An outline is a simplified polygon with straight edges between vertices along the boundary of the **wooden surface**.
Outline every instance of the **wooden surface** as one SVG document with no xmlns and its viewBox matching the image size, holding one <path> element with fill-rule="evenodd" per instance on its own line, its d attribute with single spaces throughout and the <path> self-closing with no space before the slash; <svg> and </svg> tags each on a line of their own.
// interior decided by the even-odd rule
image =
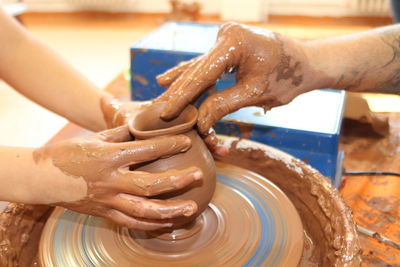
<svg viewBox="0 0 400 267">
<path fill-rule="evenodd" d="M 352 208 L 355 221 L 360 225 L 389 238 L 400 244 L 400 177 L 392 176 L 345 176 L 340 191 L 347 204 Z M 368 171 L 375 170 L 400 172 L 400 113 L 389 113 L 379 115 L 389 120 L 390 126 L 390 135 L 383 137 L 375 134 L 370 126 L 352 121 L 345 121 L 340 145 L 345 153 L 344 166 L 349 171 Z M 363 266 L 400 266 L 400 251 L 392 247 L 359 233 L 360 241 L 363 252 Z M 129 85 L 121 74 L 107 86 L 106 90 L 121 98 L 126 99 L 129 95 Z M 52 142 L 78 135 L 84 134 L 89 132 L 69 123 L 62 131 L 53 138 Z"/>
<path fill-rule="evenodd" d="M 352 208 L 354 220 L 360 225 L 389 238 L 395 242 L 400 243 L 400 176 L 345 176 L 340 190 L 347 204 Z M 341 144 L 345 153 L 344 167 L 349 171 L 387 171 L 400 172 L 400 113 L 389 113 L 380 115 L 389 120 L 390 128 L 390 134 L 384 137 L 374 134 L 372 130 L 369 126 L 358 123 L 346 121 L 344 125 Z M 388 246 L 360 233 L 360 240 L 363 251 L 363 258 L 365 266 L 400 266 L 400 250 Z"/>
</svg>

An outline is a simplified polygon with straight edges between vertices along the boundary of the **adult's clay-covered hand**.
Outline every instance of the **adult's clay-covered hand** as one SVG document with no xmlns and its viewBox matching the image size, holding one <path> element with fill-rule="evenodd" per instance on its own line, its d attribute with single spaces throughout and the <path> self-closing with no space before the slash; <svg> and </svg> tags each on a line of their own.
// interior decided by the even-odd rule
<svg viewBox="0 0 400 267">
<path fill-rule="evenodd" d="M 287 103 L 302 92 L 303 77 L 301 72 L 302 64 L 299 60 L 305 57 L 293 44 L 294 40 L 280 36 L 270 31 L 259 28 L 246 26 L 234 23 L 228 23 L 221 26 L 216 44 L 208 53 L 183 63 L 161 75 L 157 77 L 159 84 L 165 87 L 170 87 L 159 97 L 158 101 L 169 101 L 168 105 L 162 114 L 164 119 L 171 119 L 177 116 L 187 104 L 192 102 L 217 81 L 221 74 L 234 68 L 237 70 L 237 84 L 223 91 L 212 93 L 202 104 L 199 109 L 198 129 L 202 134 L 206 134 L 210 127 L 219 119 L 225 115 L 237 110 L 242 107 L 254 105 L 263 107 L 267 110 L 273 107 Z"/>
<path fill-rule="evenodd" d="M 158 77 L 159 84 L 168 88 L 164 94 L 159 97 L 159 101 L 168 101 L 169 103 L 161 116 L 166 119 L 171 119 L 178 115 L 186 105 L 194 100 L 216 82 L 223 72 L 236 69 L 237 84 L 232 87 L 212 94 L 200 105 L 198 127 L 201 133 L 206 134 L 211 125 L 223 116 L 245 106 L 260 106 L 267 110 L 275 106 L 286 104 L 298 95 L 319 88 L 343 89 L 355 92 L 372 92 L 396 94 L 400 94 L 400 75 L 398 70 L 400 65 L 400 56 L 399 42 L 400 25 L 392 25 L 350 35 L 303 41 L 291 38 L 259 28 L 246 26 L 234 23 L 227 23 L 222 26 L 219 32 L 216 44 L 208 53 L 181 64 Z"/>
<path fill-rule="evenodd" d="M 151 197 L 183 188 L 197 180 L 202 179 L 202 173 L 198 168 L 194 167 L 181 170 L 170 170 L 160 173 L 149 173 L 141 171 L 135 171 L 135 167 L 153 160 L 186 151 L 191 146 L 190 139 L 182 135 L 162 137 L 141 141 L 133 141 L 127 126 L 117 128 L 86 136 L 68 140 L 41 148 L 34 152 L 34 161 L 44 169 L 49 164 L 59 170 L 59 177 L 54 177 L 74 184 L 74 188 L 65 200 L 59 199 L 55 204 L 79 212 L 104 217 L 112 220 L 117 223 L 131 228 L 147 230 L 157 229 L 171 226 L 167 219 L 182 216 L 189 216 L 196 212 L 197 206 L 195 202 L 190 200 L 158 200 Z M 64 190 L 68 190 L 68 182 L 67 182 Z"/>
</svg>

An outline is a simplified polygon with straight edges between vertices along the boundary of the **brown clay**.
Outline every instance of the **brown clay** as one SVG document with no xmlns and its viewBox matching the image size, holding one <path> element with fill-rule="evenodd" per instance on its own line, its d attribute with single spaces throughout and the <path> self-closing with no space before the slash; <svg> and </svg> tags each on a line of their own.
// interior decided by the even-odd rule
<svg viewBox="0 0 400 267">
<path fill-rule="evenodd" d="M 137 114 L 142 107 L 148 105 L 148 102 L 142 101 L 122 101 L 108 94 L 104 94 L 100 101 L 100 105 L 107 128 L 112 128 L 123 125 L 127 124 L 128 120 L 134 115 L 132 114 Z"/>
<path fill-rule="evenodd" d="M 194 182 L 201 180 L 202 172 L 195 167 L 177 170 L 168 170 L 164 172 L 150 173 L 142 171 L 130 170 L 129 166 L 134 164 L 139 166 L 170 155 L 183 152 L 190 148 L 190 139 L 183 135 L 158 137 L 151 140 L 133 141 L 127 125 L 79 138 L 70 139 L 35 150 L 33 156 L 35 163 L 44 166 L 51 165 L 61 171 L 58 179 L 62 178 L 68 181 L 80 181 L 85 185 L 79 190 L 73 190 L 69 194 L 75 198 L 61 199 L 47 203 L 64 207 L 79 212 L 108 218 L 125 227 L 146 230 L 153 230 L 172 226 L 168 219 L 174 217 L 189 217 L 197 211 L 197 206 L 195 202 L 190 200 L 162 200 L 151 197 L 164 193 L 181 189 Z"/>
<path fill-rule="evenodd" d="M 0 216 L 0 266 L 6 267 L 23 266 L 37 266 L 38 262 L 37 259 L 38 245 L 43 227 L 53 208 L 48 206 L 40 205 L 29 205 L 10 203 Z"/>
<path fill-rule="evenodd" d="M 305 247 L 300 266 L 360 266 L 360 250 L 355 225 L 351 215 L 351 211 L 345 204 L 337 190 L 331 186 L 330 182 L 320 174 L 301 161 L 286 156 L 281 156 L 279 150 L 265 149 L 252 142 L 244 140 L 239 141 L 233 138 L 225 140 L 224 144 L 230 148 L 230 155 L 220 160 L 250 170 L 266 177 L 282 189 L 291 200 L 299 213 L 305 230 Z M 6 233 L 16 240 L 26 240 L 31 238 L 31 231 L 19 231 L 24 225 L 29 226 L 21 218 L 25 212 L 30 211 L 31 206 L 22 206 L 17 213 L 7 213 L 6 217 L 0 215 L 0 235 Z M 11 243 L 7 248 L 14 253 L 5 253 L 0 251 L 2 261 L 6 262 L 6 266 L 15 266 L 19 258 L 28 251 L 37 250 L 38 243 L 31 242 L 21 243 Z M 29 222 L 32 226 L 34 221 L 39 223 L 41 217 L 47 210 L 43 211 L 39 208 L 33 207 L 38 215 L 33 217 Z"/>
<path fill-rule="evenodd" d="M 194 200 L 198 206 L 198 210 L 194 215 L 184 218 L 184 217 L 173 219 L 173 228 L 178 228 L 195 219 L 206 208 L 212 197 L 215 190 L 216 181 L 215 177 L 216 175 L 215 164 L 213 159 L 205 144 L 193 128 L 197 120 L 197 110 L 191 105 L 187 106 L 179 116 L 173 120 L 169 121 L 165 121 L 160 118 L 160 114 L 167 103 L 158 102 L 153 104 L 145 109 L 129 122 L 129 128 L 133 136 L 137 139 L 147 139 L 160 136 L 183 134 L 190 138 L 192 145 L 190 149 L 183 153 L 178 154 L 146 164 L 136 169 L 137 171 L 158 172 L 166 171 L 172 169 L 181 169 L 195 166 L 203 172 L 203 177 L 202 181 L 198 181 L 187 187 L 178 191 L 164 194 L 157 196 L 161 199 L 173 199 Z"/>
<path fill-rule="evenodd" d="M 161 117 L 168 119 L 174 118 L 185 106 L 198 98 L 202 93 L 210 88 L 219 78 L 225 72 L 235 67 L 237 83 L 228 89 L 212 93 L 200 106 L 199 113 L 198 127 L 201 134 L 206 134 L 209 128 L 223 116 L 246 106 L 259 106 L 267 110 L 273 107 L 289 103 L 298 95 L 311 89 L 320 88 L 320 80 L 327 77 L 310 68 L 307 57 L 303 49 L 301 42 L 263 29 L 232 23 L 225 23 L 219 31 L 217 41 L 214 47 L 207 53 L 178 66 L 157 77 L 159 84 L 169 88 L 157 99 L 169 102 Z"/>
<path fill-rule="evenodd" d="M 218 160 L 248 169 L 266 177 L 285 192 L 300 214 L 305 232 L 305 247 L 300 266 L 359 266 L 361 261 L 360 256 L 361 252 L 356 229 L 351 210 L 344 202 L 338 191 L 334 188 L 329 180 L 303 162 L 294 158 L 285 159 L 285 154 L 279 151 L 269 151 L 261 149 L 253 142 L 245 140 L 227 139 L 224 144 L 230 147 L 229 155 Z"/>
<path fill-rule="evenodd" d="M 79 259 L 88 257 L 95 266 L 126 267 L 131 266 L 152 267 L 160 265 L 181 267 L 190 266 L 275 266 L 296 267 L 300 260 L 303 248 L 303 232 L 300 217 L 293 205 L 283 192 L 263 177 L 250 171 L 225 163 L 217 162 L 217 174 L 219 178 L 214 195 L 208 208 L 197 218 L 191 231 L 183 232 L 191 235 L 180 235 L 180 229 L 175 231 L 180 237 L 172 241 L 147 232 L 131 230 L 119 227 L 106 220 L 57 209 L 47 223 L 42 236 L 40 248 L 40 261 L 46 266 L 64 266 L 68 261 L 70 265 L 79 265 Z M 73 240 L 61 237 L 78 232 L 83 235 L 73 235 Z M 63 260 L 56 256 L 63 255 Z M 267 222 L 262 218 L 268 218 Z M 82 224 L 76 224 L 77 220 Z"/>
</svg>

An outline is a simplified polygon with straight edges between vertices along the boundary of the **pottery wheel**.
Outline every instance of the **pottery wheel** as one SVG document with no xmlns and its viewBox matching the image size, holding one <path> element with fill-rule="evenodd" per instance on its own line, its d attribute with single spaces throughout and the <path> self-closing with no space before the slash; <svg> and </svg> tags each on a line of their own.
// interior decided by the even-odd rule
<svg viewBox="0 0 400 267">
<path fill-rule="evenodd" d="M 212 201 L 207 208 L 188 229 L 179 230 L 169 234 L 149 233 L 120 227 L 102 218 L 80 214 L 60 208 L 56 209 L 47 222 L 42 235 L 39 250 L 39 258 L 42 266 L 203 266 L 297 266 L 300 260 L 303 248 L 303 230 L 299 215 L 290 201 L 280 189 L 263 177 L 250 171 L 223 163 L 217 162 L 217 187 Z"/>
</svg>

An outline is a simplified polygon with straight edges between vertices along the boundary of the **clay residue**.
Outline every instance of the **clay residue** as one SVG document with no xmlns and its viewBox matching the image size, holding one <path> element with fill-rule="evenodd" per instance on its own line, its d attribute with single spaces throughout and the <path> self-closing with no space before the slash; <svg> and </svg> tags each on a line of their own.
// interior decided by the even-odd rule
<svg viewBox="0 0 400 267">
<path fill-rule="evenodd" d="M 186 218 L 176 218 L 172 219 L 174 229 L 194 220 L 208 205 L 214 192 L 216 183 L 215 176 L 215 163 L 211 155 L 203 141 L 198 134 L 193 128 L 197 120 L 197 109 L 193 106 L 188 106 L 175 120 L 166 121 L 160 118 L 160 114 L 167 103 L 159 102 L 154 104 L 145 109 L 129 122 L 129 128 L 132 135 L 139 140 L 146 139 L 150 139 L 155 137 L 182 134 L 189 138 L 191 142 L 191 146 L 187 151 L 151 162 L 144 164 L 135 170 L 140 171 L 144 171 L 152 173 L 157 173 L 167 171 L 171 169 L 183 169 L 195 166 L 202 174 L 203 179 L 184 188 L 156 196 L 161 199 L 171 199 L 191 200 L 197 203 L 198 209 L 193 216 Z"/>
<path fill-rule="evenodd" d="M 382 231 L 386 226 L 390 224 L 394 224 L 400 220 L 398 212 L 400 205 L 400 199 L 395 196 L 381 197 L 376 196 L 371 198 L 358 198 L 359 201 L 362 201 L 366 204 L 367 208 L 358 210 L 358 213 L 363 216 L 357 216 L 356 218 L 360 225 L 368 228 L 373 231 Z"/>
<path fill-rule="evenodd" d="M 300 86 L 303 80 L 303 75 L 301 69 L 301 64 L 299 61 L 293 60 L 292 56 L 288 55 L 283 55 L 281 61 L 276 67 L 276 81 L 278 82 L 281 80 L 291 80 L 291 84 L 295 86 Z"/>
<path fill-rule="evenodd" d="M 327 75 L 311 68 L 304 43 L 267 30 L 233 23 L 225 23 L 219 30 L 217 42 L 208 54 L 200 56 L 194 61 L 176 67 L 159 76 L 159 80 L 168 82 L 169 87 L 160 97 L 169 103 L 162 115 L 163 119 L 171 119 L 177 116 L 186 105 L 194 101 L 205 91 L 216 82 L 223 73 L 235 67 L 236 71 L 236 84 L 228 89 L 213 93 L 200 105 L 199 112 L 198 128 L 201 134 L 207 133 L 208 129 L 224 116 L 247 106 L 260 106 L 266 111 L 274 107 L 286 104 L 301 94 L 316 88 L 321 88 L 322 81 L 330 80 Z"/>
<path fill-rule="evenodd" d="M 133 138 L 130 133 L 127 126 L 116 128 L 79 138 L 71 139 L 35 150 L 33 157 L 37 164 L 48 162 L 65 174 L 58 179 L 65 178 L 70 181 L 79 180 L 84 182 L 85 187 L 82 193 L 81 187 L 73 191 L 78 197 L 74 202 L 69 199 L 61 199 L 50 204 L 61 206 L 82 213 L 108 218 L 121 225 L 131 228 L 150 230 L 173 226 L 167 219 L 178 217 L 189 217 L 198 210 L 196 204 L 193 200 L 161 200 L 157 198 L 160 194 L 178 191 L 200 179 L 202 175 L 199 169 L 191 165 L 184 169 L 170 169 L 152 173 L 139 170 L 139 167 L 145 165 L 150 162 L 154 164 L 160 158 L 182 153 L 189 149 L 191 143 L 188 137 L 182 135 L 164 136 L 150 140 L 130 142 Z M 134 164 L 133 172 L 128 168 Z"/>
<path fill-rule="evenodd" d="M 42 229 L 53 208 L 48 206 L 38 206 L 10 203 L 0 216 L 0 266 L 8 267 L 21 266 L 37 266 L 37 259 L 38 245 Z"/>
<path fill-rule="evenodd" d="M 400 265 L 398 264 L 389 264 L 383 260 L 378 257 L 372 256 L 374 255 L 369 256 L 365 256 L 363 255 L 362 259 L 364 264 L 367 266 L 382 267 L 400 267 Z"/>
<path fill-rule="evenodd" d="M 150 103 L 147 101 L 121 101 L 108 94 L 104 94 L 100 101 L 100 106 L 107 128 L 112 128 L 126 124 L 130 118 L 131 118 Z"/>
<path fill-rule="evenodd" d="M 131 77 L 132 80 L 136 81 L 142 85 L 144 86 L 148 86 L 149 83 L 145 76 L 137 74 L 132 74 Z"/>
<path fill-rule="evenodd" d="M 220 158 L 220 160 L 226 162 L 251 170 L 264 176 L 282 189 L 291 200 L 300 214 L 306 232 L 316 246 L 312 248 L 311 256 L 307 256 L 308 260 L 304 265 L 309 266 L 359 266 L 361 260 L 360 255 L 360 247 L 354 222 L 352 218 L 351 211 L 346 205 L 336 189 L 331 184 L 329 180 L 313 169 L 302 162 L 282 153 L 273 157 L 269 156 L 274 153 L 259 148 L 255 143 L 247 141 L 234 141 L 231 146 L 230 153 L 227 157 Z"/>
<path fill-rule="evenodd" d="M 253 125 L 251 124 L 236 120 L 225 120 L 225 122 L 231 123 L 235 125 L 239 128 L 239 136 L 244 139 L 249 139 L 252 133 L 253 129 Z"/>
<path fill-rule="evenodd" d="M 365 201 L 365 203 L 372 208 L 379 210 L 385 213 L 388 213 L 392 211 L 396 208 L 400 206 L 400 201 L 397 197 L 393 196 L 385 197 L 376 197 L 376 196 L 368 200 L 367 198 Z"/>
<path fill-rule="evenodd" d="M 232 139 L 229 142 L 231 146 L 229 155 L 221 160 L 255 172 L 269 179 L 282 189 L 291 200 L 300 214 L 307 238 L 301 266 L 360 266 L 360 249 L 354 223 L 351 217 L 351 212 L 344 203 L 335 188 L 331 186 L 329 180 L 302 162 L 274 149 L 265 149 L 253 142 L 243 140 L 239 141 Z M 32 217 L 27 216 L 28 223 L 24 225 L 23 214 L 28 214 L 34 211 L 22 205 L 20 209 L 10 209 L 1 216 L 0 240 L 8 240 L 2 247 L 0 258 L 2 266 L 14 266 L 21 256 L 23 252 L 36 221 L 41 219 L 46 208 Z M 391 204 L 381 199 L 369 200 L 369 205 L 378 206 L 385 211 L 390 211 Z M 370 261 L 377 264 L 380 258 L 371 257 Z M 31 247 L 36 249 L 37 243 Z"/>
</svg>

